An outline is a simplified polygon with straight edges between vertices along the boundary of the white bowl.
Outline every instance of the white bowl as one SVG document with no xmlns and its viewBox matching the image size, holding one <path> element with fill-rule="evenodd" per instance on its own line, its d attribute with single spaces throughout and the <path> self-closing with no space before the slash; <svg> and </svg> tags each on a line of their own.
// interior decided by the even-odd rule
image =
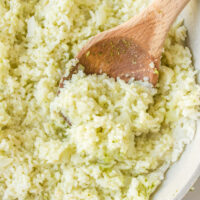
<svg viewBox="0 0 200 200">
<path fill-rule="evenodd" d="M 155 194 L 152 198 L 152 200 L 181 200 L 185 195 L 198 178 L 200 174 L 200 119 L 197 123 L 196 135 L 192 143 L 186 147 L 184 152 L 179 161 L 178 161 L 167 171 L 166 178 L 163 183 Z M 182 13 L 180 17 L 184 18 L 186 27 L 187 25 L 189 35 L 188 42 L 193 54 L 194 61 L 194 65 L 196 69 L 200 70 L 200 0 L 192 0 Z M 200 77 L 198 77 L 198 81 L 200 84 Z"/>
</svg>

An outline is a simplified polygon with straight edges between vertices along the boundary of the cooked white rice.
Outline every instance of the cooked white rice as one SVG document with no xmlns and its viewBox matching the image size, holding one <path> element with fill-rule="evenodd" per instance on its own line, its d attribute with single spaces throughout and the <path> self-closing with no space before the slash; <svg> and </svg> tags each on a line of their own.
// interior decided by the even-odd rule
<svg viewBox="0 0 200 200">
<path fill-rule="evenodd" d="M 153 88 L 147 83 L 134 82 L 127 84 L 120 80 L 115 81 L 103 75 L 99 76 L 93 75 L 87 76 L 81 71 L 70 80 L 65 82 L 65 86 L 57 97 L 58 85 L 62 74 L 71 67 L 72 59 L 91 36 L 122 23 L 145 8 L 151 2 L 147 0 L 5 0 L 0 0 L 0 7 L 0 200 L 51 200 L 147 200 L 164 178 L 164 173 L 170 165 L 178 159 L 185 146 L 193 139 L 195 128 L 195 122 L 198 116 L 200 88 L 195 81 L 195 72 L 192 65 L 192 58 L 189 48 L 185 47 L 186 29 L 181 22 L 177 22 L 172 28 L 166 41 L 160 69 L 160 79 L 157 88 Z M 61 113 L 68 118 L 71 125 L 64 120 Z"/>
</svg>

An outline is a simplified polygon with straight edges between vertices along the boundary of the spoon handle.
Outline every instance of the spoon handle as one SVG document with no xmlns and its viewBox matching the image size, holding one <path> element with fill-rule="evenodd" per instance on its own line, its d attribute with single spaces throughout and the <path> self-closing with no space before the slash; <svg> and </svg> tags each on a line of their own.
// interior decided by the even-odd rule
<svg viewBox="0 0 200 200">
<path fill-rule="evenodd" d="M 178 15 L 183 9 L 190 0 L 154 0 L 152 4 L 138 16 L 131 19 L 122 25 L 126 31 L 123 31 L 125 36 L 133 37 L 133 39 L 140 42 L 140 46 L 149 51 L 150 55 L 151 55 L 155 58 L 159 58 L 161 54 L 163 45 L 164 42 L 167 34 L 172 24 L 175 20 Z"/>
<path fill-rule="evenodd" d="M 155 57 L 160 55 L 162 50 L 163 43 L 165 40 L 167 34 L 172 24 L 176 19 L 179 13 L 180 13 L 190 0 L 155 0 L 150 9 L 152 9 L 152 11 L 157 13 L 157 17 L 156 33 L 153 39 L 152 49 L 150 49 L 150 50 Z"/>
<path fill-rule="evenodd" d="M 150 7 L 149 9 L 152 9 L 159 13 L 161 13 L 163 17 L 163 19 L 167 20 L 170 25 L 174 20 L 175 20 L 178 15 L 183 9 L 190 0 L 154 0 L 154 1 Z"/>
</svg>

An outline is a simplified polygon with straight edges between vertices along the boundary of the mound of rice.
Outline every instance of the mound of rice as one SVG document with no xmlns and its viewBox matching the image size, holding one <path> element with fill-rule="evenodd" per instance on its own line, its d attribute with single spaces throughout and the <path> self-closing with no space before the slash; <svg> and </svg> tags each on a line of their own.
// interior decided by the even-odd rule
<svg viewBox="0 0 200 200">
<path fill-rule="evenodd" d="M 57 96 L 59 82 L 64 72 L 70 69 L 73 64 L 73 58 L 90 37 L 124 22 L 144 9 L 151 2 L 147 0 L 5 0 L 0 0 L 0 7 L 0 200 L 48 200 L 52 199 L 63 200 L 147 200 L 164 178 L 164 173 L 172 163 L 178 159 L 184 148 L 193 138 L 195 131 L 195 125 L 198 115 L 200 88 L 195 81 L 195 72 L 192 65 L 192 57 L 189 49 L 185 46 L 186 30 L 182 22 L 178 22 L 173 26 L 165 43 L 160 70 L 160 79 L 156 88 L 145 82 L 134 82 L 127 84 L 120 80 L 115 81 L 105 75 L 98 76 L 94 75 L 87 76 L 81 71 L 70 80 L 65 82 L 64 87 Z M 63 115 L 69 120 L 64 120 Z"/>
</svg>

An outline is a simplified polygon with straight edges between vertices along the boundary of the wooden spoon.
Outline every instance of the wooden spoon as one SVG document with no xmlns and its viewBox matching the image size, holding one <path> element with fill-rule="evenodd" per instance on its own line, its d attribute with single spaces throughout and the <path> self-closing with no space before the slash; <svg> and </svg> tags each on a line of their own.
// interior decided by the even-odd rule
<svg viewBox="0 0 200 200">
<path fill-rule="evenodd" d="M 105 73 L 109 76 L 115 78 L 119 77 L 127 82 L 132 78 L 136 80 L 147 80 L 155 86 L 158 81 L 158 77 L 159 77 L 157 69 L 159 68 L 161 55 L 165 39 L 170 27 L 178 15 L 190 0 L 155 0 L 150 6 L 137 16 L 133 17 L 128 21 L 114 28 L 99 34 L 92 38 L 83 48 L 79 53 L 77 57 L 79 59 L 79 63 L 85 67 L 85 74 L 100 74 Z M 69 77 L 64 77 L 59 87 L 63 87 L 63 80 L 70 79 L 72 74 L 78 69 L 75 66 Z"/>
</svg>

